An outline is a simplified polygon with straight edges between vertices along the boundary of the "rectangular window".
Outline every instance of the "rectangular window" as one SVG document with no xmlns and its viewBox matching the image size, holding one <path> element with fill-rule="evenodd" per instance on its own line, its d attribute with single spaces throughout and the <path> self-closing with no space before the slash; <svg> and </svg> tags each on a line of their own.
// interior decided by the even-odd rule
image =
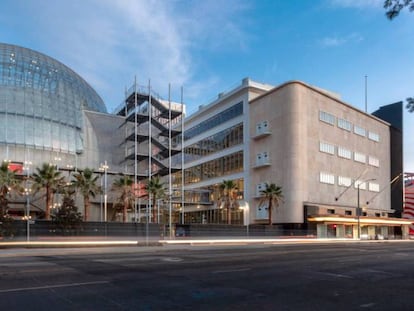
<svg viewBox="0 0 414 311">
<path fill-rule="evenodd" d="M 379 159 L 375 157 L 371 156 L 369 156 L 368 161 L 369 165 L 376 166 L 374 167 L 379 167 Z"/>
<path fill-rule="evenodd" d="M 325 173 L 326 172 L 321 172 L 320 175 L 320 182 L 323 183 L 330 184 L 334 184 L 335 182 L 335 178 L 333 174 Z"/>
<path fill-rule="evenodd" d="M 366 155 L 358 152 L 355 152 L 354 155 L 354 160 L 361 163 L 366 163 Z"/>
<path fill-rule="evenodd" d="M 320 117 L 319 115 L 320 120 L 329 124 L 334 125 L 335 125 L 335 116 L 326 112 L 322 111 L 320 111 Z"/>
<path fill-rule="evenodd" d="M 269 125 L 267 120 L 265 120 L 256 124 L 256 135 L 264 134 L 269 132 Z"/>
<path fill-rule="evenodd" d="M 368 131 L 368 137 L 369 139 L 374 141 L 379 142 L 380 139 L 379 134 L 372 132 Z"/>
<path fill-rule="evenodd" d="M 259 166 L 271 164 L 269 162 L 269 153 L 267 152 L 261 152 L 263 153 L 258 153 L 256 156 L 256 166 Z"/>
<path fill-rule="evenodd" d="M 370 182 L 368 187 L 369 189 L 369 191 L 378 192 L 380 191 L 380 188 L 378 183 L 374 183 Z"/>
<path fill-rule="evenodd" d="M 331 144 L 328 143 L 320 142 L 320 151 L 325 153 L 334 154 L 335 152 L 335 146 Z"/>
<path fill-rule="evenodd" d="M 354 128 L 354 133 L 358 135 L 363 136 L 365 137 L 366 135 L 366 130 L 363 128 L 355 125 Z"/>
<path fill-rule="evenodd" d="M 343 158 L 350 159 L 352 158 L 352 152 L 349 150 L 343 147 L 338 147 L 338 156 Z"/>
<path fill-rule="evenodd" d="M 338 127 L 348 131 L 351 131 L 352 129 L 352 123 L 344 119 L 338 118 Z"/>
<path fill-rule="evenodd" d="M 262 196 L 262 190 L 263 192 L 266 188 L 266 183 L 263 182 L 256 185 L 256 196 L 258 197 Z"/>
<path fill-rule="evenodd" d="M 359 189 L 364 190 L 366 190 L 366 182 L 360 181 L 361 180 L 356 180 L 354 184 L 354 187 L 357 189 L 359 185 Z"/>
<path fill-rule="evenodd" d="M 347 187 L 351 186 L 352 182 L 352 179 L 348 177 L 340 176 L 338 178 L 338 184 L 339 186 L 343 186 Z"/>
</svg>

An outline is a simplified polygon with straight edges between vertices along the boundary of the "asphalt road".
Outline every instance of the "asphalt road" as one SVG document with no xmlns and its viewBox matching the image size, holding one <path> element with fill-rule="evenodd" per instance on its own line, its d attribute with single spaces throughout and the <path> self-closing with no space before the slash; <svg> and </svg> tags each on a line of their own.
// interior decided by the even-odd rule
<svg viewBox="0 0 414 311">
<path fill-rule="evenodd" d="M 222 310 L 414 310 L 414 242 L 384 242 L 379 243 L 348 243 L 281 245 L 217 246 L 183 246 L 68 249 L 0 250 L 0 310 Z"/>
</svg>

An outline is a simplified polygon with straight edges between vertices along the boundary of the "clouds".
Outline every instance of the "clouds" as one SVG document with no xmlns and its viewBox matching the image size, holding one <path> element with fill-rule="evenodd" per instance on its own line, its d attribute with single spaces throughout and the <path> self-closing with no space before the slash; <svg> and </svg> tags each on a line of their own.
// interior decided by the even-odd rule
<svg viewBox="0 0 414 311">
<path fill-rule="evenodd" d="M 384 1 L 382 0 L 328 0 L 329 5 L 336 7 L 347 8 L 359 9 L 374 8 L 383 8 L 383 5 Z"/>
<path fill-rule="evenodd" d="M 5 0 L 1 17 L 6 16 L 5 12 L 19 12 L 19 30 L 15 29 L 14 15 L 5 21 L 6 31 L 16 38 L 20 38 L 20 42 L 11 42 L 37 50 L 53 57 L 72 68 L 94 87 L 103 98 L 110 111 L 123 99 L 124 88 L 131 85 L 136 74 L 139 84 L 146 84 L 149 78 L 153 86 L 159 93 L 165 94 L 170 82 L 179 88 L 182 84 L 187 87 L 186 92 L 193 99 L 199 98 L 205 90 L 214 87 L 218 88 L 220 81 L 215 71 L 204 72 L 204 83 L 196 78 L 200 68 L 209 68 L 207 59 L 209 55 L 226 51 L 246 49 L 246 33 L 241 27 L 242 12 L 247 9 L 246 2 L 231 0 L 223 2 L 218 0 L 196 1 L 124 0 L 25 1 L 21 0 L 10 1 Z"/>
<path fill-rule="evenodd" d="M 348 44 L 360 43 L 359 42 L 363 41 L 363 37 L 359 34 L 357 33 L 353 33 L 345 36 L 336 36 L 326 37 L 319 40 L 319 44 L 323 47 L 336 47 Z"/>
</svg>

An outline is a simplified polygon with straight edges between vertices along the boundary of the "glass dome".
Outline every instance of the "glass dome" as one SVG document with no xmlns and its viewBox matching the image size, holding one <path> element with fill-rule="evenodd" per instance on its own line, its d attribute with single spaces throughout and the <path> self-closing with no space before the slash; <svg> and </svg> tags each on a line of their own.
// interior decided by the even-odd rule
<svg viewBox="0 0 414 311">
<path fill-rule="evenodd" d="M 65 65 L 41 53 L 18 46 L 0 43 L 0 144 L 22 145 L 39 149 L 70 153 L 81 152 L 83 148 L 82 137 L 82 109 L 106 113 L 106 108 L 101 98 L 86 81 Z"/>
</svg>

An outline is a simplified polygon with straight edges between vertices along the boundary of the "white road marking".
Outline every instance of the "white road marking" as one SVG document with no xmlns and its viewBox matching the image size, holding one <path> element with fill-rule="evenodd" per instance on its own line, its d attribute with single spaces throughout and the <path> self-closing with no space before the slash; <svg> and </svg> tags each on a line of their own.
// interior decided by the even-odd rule
<svg viewBox="0 0 414 311">
<path fill-rule="evenodd" d="M 161 258 L 162 261 L 173 262 L 179 262 L 183 260 L 184 259 L 173 257 L 168 257 L 164 258 Z"/>
<path fill-rule="evenodd" d="M 348 275 L 340 274 L 333 273 L 323 272 L 318 272 L 321 274 L 330 276 L 340 278 L 344 278 L 353 279 L 354 277 Z"/>
<path fill-rule="evenodd" d="M 103 284 L 109 283 L 109 281 L 97 281 L 93 282 L 75 283 L 62 284 L 33 287 L 19 288 L 10 289 L 0 290 L 0 293 L 7 293 L 14 292 L 27 291 L 40 290 L 56 288 L 72 287 L 81 286 Z"/>
<path fill-rule="evenodd" d="M 238 269 L 224 270 L 219 270 L 211 272 L 214 274 L 223 273 L 228 273 L 239 272 L 248 271 L 252 269 L 250 268 L 242 268 Z"/>
</svg>

